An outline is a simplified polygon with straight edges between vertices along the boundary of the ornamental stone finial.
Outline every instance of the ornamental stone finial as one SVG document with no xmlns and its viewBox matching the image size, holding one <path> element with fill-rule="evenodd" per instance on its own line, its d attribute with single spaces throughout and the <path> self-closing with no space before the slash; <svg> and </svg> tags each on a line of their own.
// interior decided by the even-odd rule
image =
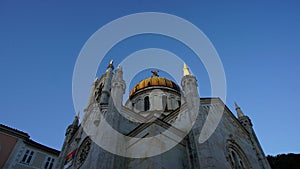
<svg viewBox="0 0 300 169">
<path fill-rule="evenodd" d="M 114 69 L 113 62 L 113 60 L 111 60 L 107 68 L 107 69 L 112 68 L 110 69 Z"/>
<path fill-rule="evenodd" d="M 78 117 L 79 120 L 80 116 L 80 112 L 79 110 L 76 116 Z"/>
<path fill-rule="evenodd" d="M 190 71 L 189 70 L 189 69 L 185 63 L 184 64 L 183 70 L 184 76 L 191 75 Z"/>
<path fill-rule="evenodd" d="M 120 64 L 119 64 L 117 68 L 117 69 L 122 71 L 122 68 Z"/>
</svg>

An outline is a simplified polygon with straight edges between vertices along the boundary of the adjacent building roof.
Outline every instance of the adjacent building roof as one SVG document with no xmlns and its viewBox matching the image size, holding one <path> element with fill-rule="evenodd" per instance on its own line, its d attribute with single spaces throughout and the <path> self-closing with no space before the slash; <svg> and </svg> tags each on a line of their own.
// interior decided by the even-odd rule
<svg viewBox="0 0 300 169">
<path fill-rule="evenodd" d="M 26 144 L 50 153 L 57 155 L 59 155 L 60 151 L 57 150 L 41 144 L 30 139 L 30 138 L 29 134 L 24 132 L 7 126 L 2 124 L 0 124 L 0 132 L 2 132 L 8 135 L 19 138 L 20 139 L 24 140 L 25 145 Z"/>
</svg>

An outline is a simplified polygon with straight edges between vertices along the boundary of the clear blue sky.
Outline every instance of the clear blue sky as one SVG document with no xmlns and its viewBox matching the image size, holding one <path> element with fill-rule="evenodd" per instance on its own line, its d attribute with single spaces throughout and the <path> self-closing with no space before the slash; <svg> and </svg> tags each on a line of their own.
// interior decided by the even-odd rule
<svg viewBox="0 0 300 169">
<path fill-rule="evenodd" d="M 107 23 L 122 16 L 138 12 L 163 12 L 173 14 L 183 18 L 191 22 L 201 29 L 213 43 L 223 63 L 227 80 L 227 104 L 234 113 L 233 101 L 237 101 L 244 113 L 251 117 L 256 132 L 266 154 L 293 153 L 300 153 L 300 147 L 299 123 L 300 115 L 298 107 L 300 99 L 299 81 L 300 65 L 300 18 L 299 1 L 213 1 L 139 1 L 134 0 L 126 1 L 62 1 L 19 1 L 1 0 L 0 6 L 0 123 L 29 133 L 33 140 L 60 150 L 64 137 L 65 129 L 72 121 L 75 114 L 72 99 L 72 74 L 77 57 L 83 45 L 94 32 Z M 156 47 L 180 52 L 169 44 L 176 43 L 169 39 L 167 43 L 156 43 L 160 37 L 152 36 L 144 36 L 126 40 L 128 44 L 124 47 L 125 41 L 112 50 L 106 59 L 107 62 L 112 58 L 119 62 L 118 58 L 111 57 L 127 53 L 147 47 Z M 209 96 L 207 74 L 198 78 L 201 96 Z M 99 74 L 104 71 L 100 65 Z M 203 71 L 203 67 L 199 66 L 199 70 Z M 148 43 L 137 43 L 143 41 Z M 193 64 L 191 60 L 189 64 Z"/>
</svg>

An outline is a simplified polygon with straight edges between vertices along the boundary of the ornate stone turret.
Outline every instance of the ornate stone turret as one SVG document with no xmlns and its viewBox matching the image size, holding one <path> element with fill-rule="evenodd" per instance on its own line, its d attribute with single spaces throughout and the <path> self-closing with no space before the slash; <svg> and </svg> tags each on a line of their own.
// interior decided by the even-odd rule
<svg viewBox="0 0 300 169">
<path fill-rule="evenodd" d="M 122 67 L 119 65 L 115 72 L 115 74 L 113 76 L 112 83 L 111 87 L 112 87 L 111 93 L 113 100 L 114 105 L 117 107 L 121 107 L 123 100 L 123 96 L 125 92 L 126 86 L 125 81 L 123 79 L 123 74 Z"/>
<path fill-rule="evenodd" d="M 78 113 L 75 117 L 72 123 L 72 124 L 69 125 L 66 131 L 65 136 L 64 142 L 58 159 L 60 160 L 57 163 L 57 168 L 63 168 L 63 162 L 64 158 L 62 157 L 65 157 L 67 152 L 66 153 L 67 148 L 68 150 L 69 144 L 72 138 L 76 132 L 79 126 L 79 111 Z"/>
<path fill-rule="evenodd" d="M 69 142 L 69 141 L 73 136 L 77 130 L 78 129 L 79 119 L 79 112 L 75 117 L 72 123 L 72 124 L 69 125 L 66 131 L 66 134 L 65 135 L 68 142 Z"/>
<path fill-rule="evenodd" d="M 100 105 L 107 104 L 108 104 L 109 99 L 111 90 L 111 84 L 113 73 L 114 66 L 113 65 L 113 61 L 110 61 L 110 63 L 107 68 L 104 79 L 104 84 L 101 95 L 100 101 Z"/>
<path fill-rule="evenodd" d="M 183 77 L 181 81 L 181 85 L 184 92 L 184 99 L 181 101 L 184 102 L 184 100 L 187 104 L 189 111 L 190 111 L 188 116 L 189 116 L 191 124 L 192 124 L 194 118 L 198 113 L 200 102 L 198 91 L 198 87 L 197 80 L 190 72 L 186 64 L 184 64 L 183 71 L 184 76 Z"/>
<path fill-rule="evenodd" d="M 245 128 L 249 133 L 254 132 L 252 128 L 253 125 L 252 124 L 250 118 L 243 113 L 241 109 L 237 104 L 235 101 L 234 105 L 235 103 L 235 107 L 238 117 L 238 119 L 240 122 Z"/>
<path fill-rule="evenodd" d="M 239 119 L 240 118 L 241 118 L 245 116 L 241 109 L 237 104 L 238 103 L 234 102 L 236 111 Z"/>
<path fill-rule="evenodd" d="M 184 62 L 183 75 L 184 75 L 181 81 L 181 85 L 184 92 L 184 95 L 186 99 L 186 102 L 188 102 L 192 103 L 191 106 L 195 106 L 199 103 L 196 104 L 192 102 L 199 102 L 198 86 L 196 78 L 190 73 L 189 69 L 185 63 Z"/>
<path fill-rule="evenodd" d="M 244 114 L 239 106 L 235 102 L 235 107 L 238 117 L 239 122 L 242 124 L 245 129 L 249 132 L 249 136 L 251 140 L 253 147 L 257 154 L 258 160 L 260 164 L 261 167 L 265 169 L 270 169 L 270 166 L 260 145 L 254 130 L 252 126 L 254 126 L 253 125 L 250 118 Z"/>
<path fill-rule="evenodd" d="M 181 81 L 181 85 L 184 93 L 184 97 L 182 97 L 182 103 L 186 102 L 188 109 L 189 110 L 188 115 L 191 124 L 198 112 L 197 106 L 199 109 L 200 101 L 198 92 L 198 88 L 197 79 L 190 73 L 189 69 L 185 63 L 184 62 L 183 69 L 183 76 Z M 194 129 L 190 133 L 187 140 L 190 145 L 188 151 L 189 156 L 192 160 L 190 162 L 192 167 L 190 168 L 200 168 L 198 162 L 199 158 L 198 154 L 193 151 L 191 147 L 196 147 L 196 142 L 197 144 L 199 135 L 196 134 L 199 133 L 199 132 L 203 122 L 199 120 L 199 123 L 194 126 Z M 211 157 L 211 151 L 207 148 L 205 148 L 209 146 L 204 146 L 206 155 Z"/>
</svg>

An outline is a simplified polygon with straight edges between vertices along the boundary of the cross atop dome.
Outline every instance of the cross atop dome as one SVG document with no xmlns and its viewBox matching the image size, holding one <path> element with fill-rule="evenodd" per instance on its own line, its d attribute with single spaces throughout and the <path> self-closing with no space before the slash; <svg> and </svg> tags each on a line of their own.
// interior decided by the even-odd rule
<svg viewBox="0 0 300 169">
<path fill-rule="evenodd" d="M 160 71 L 158 70 L 153 70 L 155 71 L 151 71 L 152 75 L 151 77 L 159 77 L 158 72 Z"/>
</svg>

